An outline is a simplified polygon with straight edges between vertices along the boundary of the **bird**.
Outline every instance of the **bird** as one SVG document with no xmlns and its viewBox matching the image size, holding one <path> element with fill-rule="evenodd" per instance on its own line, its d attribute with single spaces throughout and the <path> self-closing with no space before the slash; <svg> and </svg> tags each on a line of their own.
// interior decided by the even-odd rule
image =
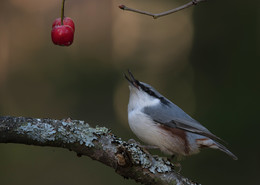
<svg viewBox="0 0 260 185">
<path fill-rule="evenodd" d="M 184 157 L 199 153 L 201 148 L 208 148 L 217 149 L 227 154 L 235 160 L 239 159 L 223 145 L 220 142 L 225 142 L 212 133 L 205 127 L 186 113 L 179 107 L 162 95 L 149 84 L 139 81 L 134 77 L 130 70 L 128 70 L 128 76 L 124 73 L 125 78 L 129 83 L 129 91 L 130 89 L 128 108 L 128 119 L 129 125 L 134 134 L 143 142 L 149 145 L 160 149 L 164 153 L 171 156 Z"/>
</svg>

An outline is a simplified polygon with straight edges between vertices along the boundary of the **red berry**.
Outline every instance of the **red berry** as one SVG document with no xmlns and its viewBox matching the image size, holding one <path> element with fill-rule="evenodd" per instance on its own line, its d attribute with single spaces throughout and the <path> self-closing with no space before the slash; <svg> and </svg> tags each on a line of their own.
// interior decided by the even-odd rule
<svg viewBox="0 0 260 185">
<path fill-rule="evenodd" d="M 51 34 L 52 40 L 54 44 L 64 46 L 68 46 L 72 44 L 74 36 L 74 32 L 72 28 L 73 27 L 71 27 L 67 25 L 61 25 L 59 26 L 54 26 L 52 29 Z"/>
<path fill-rule="evenodd" d="M 67 25 L 71 27 L 72 27 L 73 31 L 75 31 L 75 26 L 73 20 L 69 17 L 64 17 L 63 21 L 63 25 Z M 52 27 L 52 28 L 56 26 L 60 26 L 61 24 L 61 18 L 58 18 L 53 22 Z"/>
</svg>

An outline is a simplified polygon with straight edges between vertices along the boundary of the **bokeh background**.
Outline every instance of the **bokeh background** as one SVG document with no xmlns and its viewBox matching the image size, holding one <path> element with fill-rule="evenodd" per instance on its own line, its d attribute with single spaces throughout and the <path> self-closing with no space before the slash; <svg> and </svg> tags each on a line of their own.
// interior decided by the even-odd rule
<svg viewBox="0 0 260 185">
<path fill-rule="evenodd" d="M 118 5 L 125 4 L 131 7 L 154 12 L 159 12 L 185 4 L 184 0 L 145 0 L 139 1 L 105 0 L 93 1 L 88 0 L 66 1 L 65 14 L 74 19 L 76 26 L 75 40 L 71 47 L 61 47 L 52 44 L 50 36 L 52 22 L 60 15 L 61 0 L 0 0 L 0 115 L 5 115 L 60 119 L 68 117 L 84 120 L 92 125 L 99 125 L 111 128 L 114 133 L 125 140 L 135 137 L 128 127 L 127 119 L 128 87 L 122 73 L 129 68 L 139 80 L 149 83 L 199 121 L 214 133 L 228 142 L 228 148 L 238 156 L 239 160 L 235 161 L 221 152 L 206 149 L 198 155 L 193 156 L 181 161 L 183 175 L 200 183 L 213 185 L 222 184 L 247 184 L 254 185 L 259 184 L 260 164 L 259 126 L 260 122 L 259 111 L 259 100 L 260 25 L 260 0 L 240 1 L 209 1 L 166 17 L 155 20 L 149 17 L 119 10 Z M 75 153 L 64 149 L 13 144 L 0 144 L 0 185 L 15 185 L 20 184 L 33 185 L 112 184 L 137 184 L 132 180 L 126 180 L 104 165 L 85 157 L 78 158 Z M 162 153 L 151 151 L 160 155 Z"/>
</svg>

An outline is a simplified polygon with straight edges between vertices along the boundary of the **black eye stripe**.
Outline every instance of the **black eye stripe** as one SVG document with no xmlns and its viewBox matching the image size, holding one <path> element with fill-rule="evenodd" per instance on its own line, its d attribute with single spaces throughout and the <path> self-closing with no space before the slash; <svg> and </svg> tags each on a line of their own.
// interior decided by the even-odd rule
<svg viewBox="0 0 260 185">
<path fill-rule="evenodd" d="M 138 85 L 142 88 L 141 89 L 150 95 L 156 98 L 160 99 L 161 102 L 166 105 L 169 105 L 169 102 L 163 97 L 159 97 L 159 96 L 155 94 L 155 92 L 150 89 L 150 88 L 145 86 L 138 81 Z"/>
</svg>

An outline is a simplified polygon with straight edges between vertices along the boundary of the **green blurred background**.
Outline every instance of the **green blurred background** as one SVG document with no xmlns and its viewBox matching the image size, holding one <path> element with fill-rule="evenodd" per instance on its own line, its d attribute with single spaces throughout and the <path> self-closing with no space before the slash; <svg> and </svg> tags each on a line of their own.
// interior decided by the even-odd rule
<svg viewBox="0 0 260 185">
<path fill-rule="evenodd" d="M 260 121 L 259 110 L 260 14 L 260 0 L 242 1 L 209 1 L 166 17 L 155 20 L 151 18 L 118 9 L 118 4 L 126 4 L 131 7 L 154 12 L 158 12 L 179 6 L 188 1 L 178 0 L 169 0 L 159 1 L 153 0 L 131 1 L 113 0 L 86 1 L 88 0 L 66 1 L 65 14 L 74 19 L 76 26 L 75 40 L 71 47 L 60 47 L 52 44 L 50 36 L 52 22 L 60 15 L 61 0 L 57 1 L 49 0 L 42 1 L 32 0 L 1 0 L 0 6 L 0 115 L 5 115 L 60 119 L 68 117 L 84 120 L 92 125 L 99 125 L 111 128 L 113 133 L 126 140 L 135 137 L 128 127 L 127 118 L 128 88 L 122 74 L 129 68 L 139 80 L 149 83 L 199 121 L 215 134 L 229 142 L 228 148 L 238 156 L 239 160 L 235 161 L 220 151 L 206 149 L 198 155 L 187 158 L 181 162 L 183 175 L 200 183 L 213 185 L 222 184 L 247 184 L 254 185 L 259 184 L 260 164 L 259 125 Z M 86 157 L 77 158 L 76 154 L 65 149 L 9 144 L 0 144 L 0 185 L 24 184 L 29 185 L 115 184 L 137 184 L 132 180 L 125 180 L 111 169 Z"/>
</svg>

